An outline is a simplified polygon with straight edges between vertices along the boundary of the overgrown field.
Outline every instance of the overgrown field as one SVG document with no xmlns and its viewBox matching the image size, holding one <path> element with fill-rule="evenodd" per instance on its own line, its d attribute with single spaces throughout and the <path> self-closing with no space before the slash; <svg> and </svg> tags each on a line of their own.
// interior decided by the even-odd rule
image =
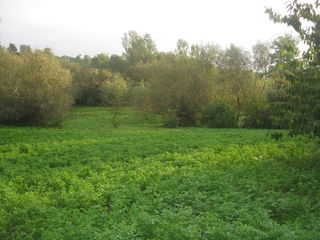
<svg viewBox="0 0 320 240">
<path fill-rule="evenodd" d="M 155 117 L 143 118 L 132 111 L 126 109 L 120 116 L 120 126 L 116 129 L 111 127 L 111 115 L 102 108 L 89 108 L 79 107 L 74 109 L 61 128 L 12 127 L 0 127 L 0 239 L 196 239 L 248 239 L 315 240 L 320 239 L 320 157 L 317 142 L 301 137 L 289 138 L 285 130 L 283 139 L 277 141 L 270 138 L 267 130 L 191 128 L 167 129 L 160 127 L 161 118 Z"/>
</svg>

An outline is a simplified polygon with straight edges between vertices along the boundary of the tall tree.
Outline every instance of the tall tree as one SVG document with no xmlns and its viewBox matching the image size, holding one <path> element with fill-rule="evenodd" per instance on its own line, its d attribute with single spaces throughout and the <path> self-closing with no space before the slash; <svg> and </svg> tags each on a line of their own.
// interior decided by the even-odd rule
<svg viewBox="0 0 320 240">
<path fill-rule="evenodd" d="M 179 39 L 177 42 L 176 49 L 175 51 L 177 55 L 182 56 L 187 56 L 189 53 L 189 46 L 188 42 L 182 39 Z"/>
<path fill-rule="evenodd" d="M 213 81 L 212 76 L 207 76 L 204 68 L 197 60 L 184 56 L 175 56 L 169 53 L 170 54 L 164 55 L 158 60 L 153 62 L 150 66 L 150 88 L 152 105 L 155 111 L 161 113 L 174 113 L 174 117 L 177 121 L 176 125 L 183 126 L 188 126 L 196 124 L 199 116 L 206 106 L 212 102 L 213 98 Z"/>
<path fill-rule="evenodd" d="M 279 14 L 274 12 L 271 8 L 266 9 L 266 13 L 268 13 L 271 20 L 277 23 L 283 23 L 291 27 L 299 34 L 301 39 L 308 45 L 308 49 L 305 53 L 305 56 L 308 61 L 319 64 L 320 60 L 320 17 L 319 13 L 320 1 L 318 0 L 313 1 L 313 3 L 301 3 L 301 1 L 295 0 L 290 0 L 287 5 L 288 14 L 283 16 Z"/>
<path fill-rule="evenodd" d="M 219 57 L 221 53 L 220 47 L 217 45 L 211 44 L 199 45 L 195 44 L 197 45 L 192 45 L 191 48 L 190 53 L 191 57 L 197 59 L 207 70 L 208 72 L 212 67 L 216 67 L 218 65 Z"/>
<path fill-rule="evenodd" d="M 286 34 L 283 36 L 281 36 L 275 39 L 272 43 L 271 48 L 274 51 L 271 55 L 271 61 L 273 65 L 284 65 L 289 63 L 295 60 L 299 55 L 299 50 L 298 46 L 299 40 L 291 35 L 290 34 Z"/>
<path fill-rule="evenodd" d="M 157 51 L 156 46 L 150 35 L 148 34 L 141 36 L 136 32 L 134 31 L 130 31 L 127 33 L 125 33 L 122 39 L 122 44 L 124 48 L 125 52 L 124 53 L 125 58 L 127 59 L 130 65 L 135 65 L 139 63 L 146 63 L 151 62 L 154 58 Z"/>
<path fill-rule="evenodd" d="M 10 51 L 14 53 L 17 53 L 18 50 L 15 44 L 14 43 L 10 43 L 8 49 Z"/>
<path fill-rule="evenodd" d="M 95 55 L 92 59 L 91 63 L 92 67 L 99 69 L 107 69 L 109 66 L 110 61 L 110 57 L 106 54 L 102 53 Z"/>
<path fill-rule="evenodd" d="M 20 46 L 20 54 L 25 54 L 32 53 L 32 50 L 30 46 L 29 45 L 25 45 L 23 44 L 21 45 Z"/>
<path fill-rule="evenodd" d="M 250 53 L 242 48 L 232 44 L 221 54 L 219 66 L 219 77 L 223 87 L 222 92 L 223 97 L 231 101 L 234 100 L 236 101 L 237 109 L 237 121 L 239 118 L 242 107 L 243 100 L 249 97 L 254 89 L 254 77 L 251 70 L 251 62 Z"/>
<path fill-rule="evenodd" d="M 302 59 L 294 61 L 288 68 L 286 64 L 287 69 L 284 73 L 284 77 L 289 83 L 286 89 L 285 89 L 288 96 L 288 100 L 292 107 L 291 115 L 292 127 L 296 133 L 311 133 L 315 135 L 320 135 L 320 50 L 320 17 L 319 10 L 320 4 L 319 0 L 315 1 L 312 3 L 302 3 L 297 0 L 293 0 L 288 3 L 287 9 L 289 14 L 282 16 L 275 12 L 270 8 L 266 10 L 272 20 L 277 23 L 284 23 L 295 29 L 303 41 L 307 44 L 308 48 L 305 52 Z"/>
<path fill-rule="evenodd" d="M 133 80 L 135 82 L 147 81 L 146 72 L 146 65 L 151 63 L 155 59 L 157 52 L 156 46 L 150 35 L 148 34 L 141 36 L 135 31 L 131 31 L 123 35 L 122 42 L 125 51 L 123 54 L 128 64 L 128 67 L 126 71 L 126 76 Z"/>
<path fill-rule="evenodd" d="M 70 108 L 72 103 L 72 98 L 70 93 L 71 81 L 71 75 L 69 71 L 62 68 L 59 61 L 53 54 L 39 50 L 25 54 L 15 54 L 4 49 L 0 49 L 0 121 L 11 124 L 36 124 L 45 125 L 57 123 Z"/>
<path fill-rule="evenodd" d="M 113 54 L 112 56 L 111 54 L 110 60 L 108 66 L 108 67 L 112 72 L 116 73 L 120 73 L 124 76 L 128 74 L 125 73 L 127 73 L 128 65 L 123 56 L 118 56 L 120 55 Z"/>
<path fill-rule="evenodd" d="M 270 48 L 270 44 L 267 42 L 263 42 L 259 41 L 252 47 L 253 59 L 253 68 L 256 72 L 260 73 L 264 78 L 267 74 L 269 65 L 270 65 L 270 54 L 271 56 Z"/>
</svg>

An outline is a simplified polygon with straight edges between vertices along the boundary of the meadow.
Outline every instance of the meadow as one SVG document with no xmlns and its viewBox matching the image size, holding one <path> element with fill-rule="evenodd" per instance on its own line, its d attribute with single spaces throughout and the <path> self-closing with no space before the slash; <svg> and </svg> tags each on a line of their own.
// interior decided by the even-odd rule
<svg viewBox="0 0 320 240">
<path fill-rule="evenodd" d="M 59 127 L 22 127 L 0 126 L 0 239 L 168 239 L 214 239 L 313 240 L 320 239 L 320 154 L 318 140 L 301 136 L 290 137 L 287 130 L 277 130 L 285 136 L 278 141 L 269 137 L 275 130 L 186 128 L 169 129 L 161 127 L 162 119 L 158 116 L 143 116 L 130 109 L 124 109 L 119 116 L 120 127 L 113 128 L 111 122 L 112 115 L 103 107 L 75 107 Z"/>
</svg>

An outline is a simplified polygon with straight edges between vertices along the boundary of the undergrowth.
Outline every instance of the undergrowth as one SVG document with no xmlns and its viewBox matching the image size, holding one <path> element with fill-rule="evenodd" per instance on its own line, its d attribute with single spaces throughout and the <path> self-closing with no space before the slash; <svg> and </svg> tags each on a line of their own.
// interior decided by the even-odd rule
<svg viewBox="0 0 320 240">
<path fill-rule="evenodd" d="M 286 131 L 280 131 L 284 137 L 277 140 L 267 137 L 268 130 L 188 128 L 176 129 L 160 129 L 161 119 L 156 116 L 150 116 L 141 123 L 141 119 L 134 111 L 127 109 L 120 114 L 120 126 L 116 129 L 112 128 L 110 121 L 111 115 L 103 108 L 76 108 L 60 128 L 0 127 L 0 239 L 249 239 L 313 240 L 320 239 L 320 174 L 320 153 L 316 144 L 303 137 L 289 138 Z"/>
</svg>

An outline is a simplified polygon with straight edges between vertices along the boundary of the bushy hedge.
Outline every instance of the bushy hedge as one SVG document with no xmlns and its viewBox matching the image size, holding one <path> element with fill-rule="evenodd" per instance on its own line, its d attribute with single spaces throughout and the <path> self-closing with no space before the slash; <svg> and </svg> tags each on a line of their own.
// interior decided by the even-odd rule
<svg viewBox="0 0 320 240">
<path fill-rule="evenodd" d="M 0 48 L 0 122 L 8 124 L 41 125 L 47 125 L 56 124 L 70 108 L 72 103 L 72 98 L 70 94 L 71 79 L 71 75 L 69 71 L 62 68 L 59 62 L 52 53 L 45 51 L 26 52 L 19 55 Z"/>
<path fill-rule="evenodd" d="M 290 128 L 291 124 L 291 118 L 292 118 L 291 114 L 292 110 L 290 105 L 280 91 L 278 92 L 273 92 L 268 94 L 267 99 L 263 99 L 255 98 L 251 99 L 246 105 L 244 113 L 245 114 L 244 127 L 251 128 L 262 128 L 271 129 L 269 128 L 278 129 L 286 129 Z"/>
<path fill-rule="evenodd" d="M 247 104 L 245 110 L 245 114 L 244 127 L 251 128 L 270 128 L 272 127 L 271 114 L 269 106 L 269 104 L 265 101 L 255 99 L 251 99 Z"/>
<path fill-rule="evenodd" d="M 237 126 L 236 117 L 236 111 L 230 104 L 223 102 L 215 102 L 207 108 L 203 114 L 202 120 L 203 124 L 210 128 L 230 128 L 235 127 Z"/>
</svg>

